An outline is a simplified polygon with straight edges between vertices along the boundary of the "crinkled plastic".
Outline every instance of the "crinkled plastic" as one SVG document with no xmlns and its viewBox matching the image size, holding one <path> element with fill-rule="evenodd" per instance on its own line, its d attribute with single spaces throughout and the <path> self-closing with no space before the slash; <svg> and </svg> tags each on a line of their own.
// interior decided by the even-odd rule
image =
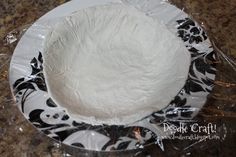
<svg viewBox="0 0 236 157">
<path fill-rule="evenodd" d="M 234 145 L 233 137 L 235 137 L 235 122 L 236 114 L 235 110 L 236 70 L 236 63 L 234 58 L 223 51 L 217 45 L 217 40 L 213 37 L 209 37 L 202 27 L 204 23 L 200 25 L 185 13 L 183 12 L 184 8 L 178 9 L 171 3 L 165 0 L 125 0 L 121 1 L 111 0 L 81 2 L 74 0 L 48 14 L 33 24 L 17 28 L 6 35 L 4 41 L 10 51 L 7 53 L 0 53 L 0 60 L 1 82 L 0 87 L 1 91 L 9 88 L 9 83 L 12 93 L 12 99 L 9 95 L 9 92 L 1 92 L 0 111 L 4 115 L 8 115 L 7 124 L 14 125 L 17 132 L 28 134 L 29 131 L 33 135 L 29 147 L 24 154 L 29 156 L 33 155 L 31 151 L 35 150 L 46 154 L 39 154 L 43 156 L 50 154 L 61 156 L 121 156 L 128 157 L 132 156 L 139 157 L 174 156 L 188 156 L 209 152 L 209 156 L 222 156 L 222 150 L 226 157 L 231 148 L 220 148 L 224 146 Z M 95 126 L 78 121 L 74 119 L 54 102 L 48 95 L 42 67 L 43 61 L 43 42 L 51 29 L 61 19 L 68 16 L 76 10 L 96 4 L 105 4 L 112 1 L 134 6 L 148 15 L 159 20 L 168 27 L 169 30 L 183 40 L 186 47 L 190 52 L 192 60 L 188 78 L 185 85 L 180 92 L 170 104 L 165 108 L 134 124 L 123 126 L 111 126 L 105 125 Z M 17 124 L 14 120 L 15 116 L 9 114 L 16 111 L 17 107 L 23 116 Z M 0 138 L 6 136 L 16 136 L 14 135 L 9 135 L 2 125 L 0 129 Z M 37 129 L 31 131 L 23 129 L 30 123 Z M 44 141 L 47 141 L 47 147 L 38 145 Z M 10 104 L 16 104 L 11 107 L 7 106 Z M 11 51 L 15 48 L 14 55 Z M 17 41 L 19 41 L 17 47 L 15 47 Z"/>
</svg>

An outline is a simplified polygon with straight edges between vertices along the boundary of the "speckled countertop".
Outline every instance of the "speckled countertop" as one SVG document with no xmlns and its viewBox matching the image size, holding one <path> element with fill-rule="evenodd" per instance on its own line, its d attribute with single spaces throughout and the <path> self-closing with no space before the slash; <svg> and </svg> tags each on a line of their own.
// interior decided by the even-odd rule
<svg viewBox="0 0 236 157">
<path fill-rule="evenodd" d="M 16 44 L 6 44 L 5 35 L 15 29 L 22 30 L 48 11 L 65 2 L 65 0 L 1 0 L 0 3 L 0 157 L 57 157 L 66 156 L 64 151 L 59 144 L 55 143 L 48 138 L 41 134 L 26 121 L 14 105 L 9 88 L 7 75 L 8 73 L 9 60 Z M 185 150 L 180 148 L 186 148 L 189 143 L 183 142 L 175 141 L 175 147 L 170 147 L 174 143 L 166 144 L 166 152 L 161 152 L 154 146 L 146 150 L 141 156 L 149 151 L 153 157 L 160 156 L 206 156 L 219 157 L 223 156 L 227 157 L 234 156 L 236 145 L 236 72 L 224 59 L 220 59 L 218 66 L 218 73 L 216 81 L 216 86 L 212 94 L 207 103 L 197 118 L 205 122 L 214 122 L 220 124 L 222 128 L 227 130 L 225 139 L 221 141 L 205 141 L 197 143 Z M 211 39 L 214 39 L 218 47 L 232 60 L 236 61 L 236 0 L 172 0 L 173 3 L 182 8 L 203 25 Z"/>
</svg>

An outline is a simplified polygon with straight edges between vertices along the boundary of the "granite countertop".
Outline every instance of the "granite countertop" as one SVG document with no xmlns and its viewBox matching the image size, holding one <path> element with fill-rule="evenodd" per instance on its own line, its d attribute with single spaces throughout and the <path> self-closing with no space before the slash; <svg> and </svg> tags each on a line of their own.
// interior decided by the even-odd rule
<svg viewBox="0 0 236 157">
<path fill-rule="evenodd" d="M 14 104 L 9 88 L 8 75 L 9 60 L 16 45 L 16 42 L 12 44 L 6 44 L 5 36 L 11 31 L 16 30 L 21 30 L 27 27 L 44 14 L 57 6 L 66 2 L 66 0 L 42 0 L 38 1 L 28 0 L 1 0 L 0 3 L 0 157 L 57 157 L 66 156 L 64 150 L 56 143 L 52 141 L 44 135 L 39 132 L 25 120 Z M 171 148 L 171 143 L 166 145 L 166 152 L 161 152 L 154 146 L 147 149 L 143 154 L 149 152 L 153 157 L 160 156 L 185 156 L 201 156 L 224 157 L 233 156 L 236 145 L 236 72 L 219 54 L 219 62 L 217 66 L 218 72 L 214 90 L 207 103 L 197 118 L 205 122 L 213 122 L 219 124 L 227 132 L 221 136 L 226 136 L 225 140 L 215 141 L 205 141 L 197 143 L 185 150 L 180 148 L 187 148 L 188 144 L 184 142 L 175 141 L 175 146 Z M 211 39 L 213 39 L 218 47 L 233 61 L 236 61 L 236 0 L 172 0 L 171 2 L 186 11 L 204 27 Z M 175 147 L 180 145 L 179 149 Z"/>
</svg>

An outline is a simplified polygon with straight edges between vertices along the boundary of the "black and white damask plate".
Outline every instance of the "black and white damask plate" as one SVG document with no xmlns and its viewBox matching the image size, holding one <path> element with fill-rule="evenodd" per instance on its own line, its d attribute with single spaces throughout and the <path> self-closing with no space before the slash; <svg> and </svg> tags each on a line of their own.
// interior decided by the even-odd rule
<svg viewBox="0 0 236 157">
<path fill-rule="evenodd" d="M 215 59 L 215 53 L 209 40 L 203 29 L 194 21 L 190 19 L 188 15 L 181 10 L 170 4 L 164 1 L 156 0 L 73 0 L 55 9 L 48 13 L 31 26 L 21 39 L 18 44 L 13 55 L 10 67 L 10 85 L 17 104 L 26 119 L 38 129 L 46 134 L 50 137 L 59 141 L 67 145 L 90 150 L 101 151 L 115 151 L 128 150 L 142 148 L 150 144 L 157 143 L 163 150 L 162 138 L 171 133 L 163 131 L 162 123 L 178 120 L 191 120 L 203 106 L 206 100 L 208 95 L 212 90 L 216 71 L 214 63 Z M 166 25 L 170 31 L 183 40 L 186 47 L 191 55 L 191 63 L 187 81 L 185 85 L 174 99 L 170 103 L 167 107 L 133 124 L 122 126 L 115 125 L 111 126 L 104 125 L 94 126 L 72 118 L 65 109 L 54 103 L 47 93 L 47 86 L 43 74 L 43 49 L 45 38 L 49 32 L 49 28 L 56 24 L 56 19 L 69 15 L 79 9 L 97 5 L 107 4 L 109 3 L 124 3 L 128 5 L 132 5 L 144 12 L 149 16 L 157 19 Z"/>
</svg>

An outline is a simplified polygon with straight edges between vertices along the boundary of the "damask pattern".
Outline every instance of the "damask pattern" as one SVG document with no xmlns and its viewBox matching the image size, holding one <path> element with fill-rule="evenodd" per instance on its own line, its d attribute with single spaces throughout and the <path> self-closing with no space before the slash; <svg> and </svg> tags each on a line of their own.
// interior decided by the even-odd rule
<svg viewBox="0 0 236 157">
<path fill-rule="evenodd" d="M 213 88 L 215 75 L 216 71 L 214 63 L 215 59 L 215 54 L 203 29 L 199 27 L 197 23 L 188 18 L 175 21 L 178 26 L 176 30 L 178 35 L 184 42 L 191 55 L 191 62 L 190 69 L 186 83 L 179 93 L 170 103 L 167 107 L 160 111 L 158 111 L 145 118 L 150 120 L 142 124 L 146 125 L 128 126 L 112 126 L 104 125 L 94 126 L 72 118 L 48 96 L 45 100 L 44 109 L 37 108 L 37 105 L 31 110 L 27 116 L 31 123 L 40 130 L 49 136 L 66 144 L 75 146 L 80 148 L 109 151 L 114 150 L 121 150 L 141 148 L 151 143 L 160 142 L 157 134 L 146 126 L 153 125 L 162 126 L 162 123 L 166 121 L 186 119 L 192 119 L 196 112 L 196 108 L 191 104 L 196 103 L 191 98 L 192 96 L 199 95 L 205 98 Z M 18 103 L 21 107 L 21 111 L 25 114 L 25 103 L 27 100 L 33 93 L 42 92 L 47 96 L 47 88 L 43 73 L 43 60 L 42 53 L 39 52 L 38 56 L 31 60 L 30 65 L 32 70 L 30 75 L 26 77 L 20 78 L 13 83 L 14 94 Z M 207 48 L 199 49 L 201 43 Z M 94 144 L 91 144 L 91 140 Z"/>
</svg>

